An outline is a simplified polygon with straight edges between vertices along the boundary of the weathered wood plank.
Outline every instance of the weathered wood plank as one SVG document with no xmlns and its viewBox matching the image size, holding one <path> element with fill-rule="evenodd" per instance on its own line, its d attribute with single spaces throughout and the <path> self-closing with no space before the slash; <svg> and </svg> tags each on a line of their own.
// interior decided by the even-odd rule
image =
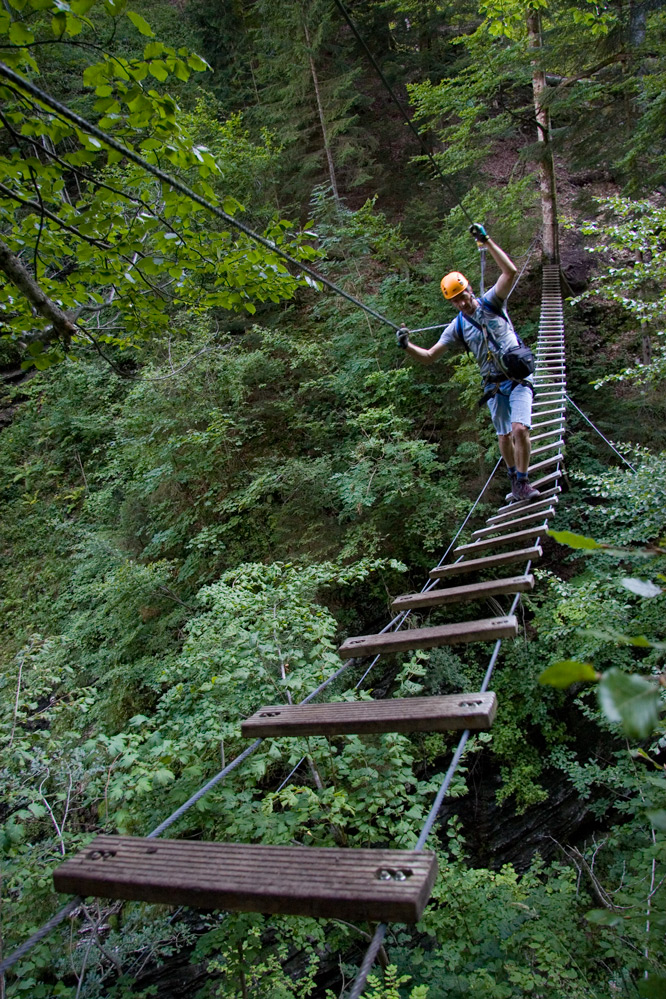
<svg viewBox="0 0 666 999">
<path fill-rule="evenodd" d="M 545 509 L 541 509 L 535 512 L 531 512 L 527 515 L 511 520 L 504 521 L 500 524 L 495 523 L 490 526 L 474 531 L 472 536 L 482 538 L 488 536 L 495 532 L 517 525 L 525 524 L 540 518 L 542 522 L 555 514 L 554 506 L 550 506 Z M 536 504 L 531 504 L 530 510 Z"/>
<path fill-rule="evenodd" d="M 478 559 L 466 560 L 435 568 L 429 571 L 430 578 L 439 578 L 472 572 L 483 569 L 497 567 L 518 562 L 533 560 L 542 556 L 542 551 L 539 545 L 528 548 L 506 553 L 502 553 Z"/>
<path fill-rule="evenodd" d="M 514 518 L 522 513 L 526 513 L 528 510 L 538 516 L 538 511 L 558 503 L 560 498 L 556 495 L 561 489 L 556 486 L 556 490 L 552 490 L 550 495 L 544 496 L 538 500 L 529 503 L 521 508 L 516 504 L 510 504 L 503 513 L 498 513 L 487 519 L 487 524 L 495 524 L 500 520 L 504 526 L 508 522 L 508 518 Z"/>
<path fill-rule="evenodd" d="M 379 700 L 298 705 L 271 705 L 263 707 L 241 724 L 242 735 L 248 738 L 321 735 L 367 734 L 393 732 L 476 730 L 490 729 L 496 713 L 496 698 L 494 693 L 467 693 L 441 696 L 404 698 L 384 698 Z"/>
<path fill-rule="evenodd" d="M 486 548 L 518 544 L 531 540 L 547 530 L 547 523 L 543 522 L 539 524 L 520 531 L 494 537 L 484 537 L 480 538 L 475 542 L 454 548 L 454 554 L 459 554 L 472 555 L 477 551 L 482 550 Z"/>
<path fill-rule="evenodd" d="M 392 609 L 398 611 L 417 608 L 426 608 L 460 602 L 480 600 L 499 595 L 520 592 L 526 592 L 534 588 L 534 575 L 523 575 L 459 586 L 433 589 L 426 592 L 399 596 L 392 603 Z"/>
<path fill-rule="evenodd" d="M 557 463 L 563 461 L 563 454 L 560 452 L 535 464 L 528 467 L 528 474 L 531 474 L 541 469 Z"/>
<path fill-rule="evenodd" d="M 490 641 L 500 638 L 516 637 L 519 623 L 514 615 L 506 616 L 444 625 L 371 635 L 355 636 L 347 639 L 338 649 L 338 653 L 343 659 L 373 655 L 377 653 L 387 653 L 405 651 L 418 648 L 432 648 L 445 645 Z"/>
<path fill-rule="evenodd" d="M 56 869 L 53 875 L 55 891 L 77 894 L 201 908 L 360 920 L 414 922 L 420 918 L 433 886 L 437 870 L 436 857 L 428 852 L 218 843 L 109 836 L 98 836 L 88 847 Z"/>
<path fill-rule="evenodd" d="M 561 491 L 560 487 L 554 487 L 549 490 L 544 491 L 541 487 L 547 483 L 561 477 L 563 473 L 561 471 L 557 471 L 536 481 L 532 484 L 541 491 L 541 498 L 537 501 L 524 500 L 518 503 L 514 502 L 508 502 L 503 506 L 498 509 L 498 515 L 510 510 L 515 515 L 517 511 L 530 507 L 536 502 L 541 502 L 543 499 L 548 498 L 556 493 Z"/>
</svg>

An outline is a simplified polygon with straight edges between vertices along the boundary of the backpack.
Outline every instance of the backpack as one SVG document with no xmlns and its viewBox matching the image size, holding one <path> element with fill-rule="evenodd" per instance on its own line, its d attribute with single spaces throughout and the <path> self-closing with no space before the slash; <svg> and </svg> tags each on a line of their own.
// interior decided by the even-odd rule
<svg viewBox="0 0 666 999">
<path fill-rule="evenodd" d="M 470 323 L 482 332 L 489 352 L 500 370 L 506 375 L 507 379 L 516 382 L 521 382 L 534 372 L 536 367 L 534 357 L 531 350 L 527 347 L 516 332 L 518 343 L 502 351 L 490 332 L 485 327 L 469 316 L 464 316 Z M 509 321 L 508 317 L 502 308 L 491 303 L 485 295 L 480 301 L 482 308 Z M 463 328 L 463 314 L 459 313 L 456 322 L 456 331 L 464 343 Z M 489 348 L 488 340 L 493 345 L 494 351 Z"/>
</svg>

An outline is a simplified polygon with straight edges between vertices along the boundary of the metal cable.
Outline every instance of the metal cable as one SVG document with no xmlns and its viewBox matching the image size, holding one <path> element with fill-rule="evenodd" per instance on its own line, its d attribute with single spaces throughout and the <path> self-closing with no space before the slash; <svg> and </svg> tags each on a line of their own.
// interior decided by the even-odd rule
<svg viewBox="0 0 666 999">
<path fill-rule="evenodd" d="M 419 143 L 424 153 L 436 171 L 469 222 L 473 225 L 473 220 L 465 208 L 452 184 L 443 173 L 426 144 L 422 136 L 415 127 L 411 119 L 407 113 L 402 103 L 396 95 L 350 16 L 341 0 L 334 0 L 337 6 L 354 35 L 364 51 L 396 106 L 407 124 Z"/>
<path fill-rule="evenodd" d="M 0 75 L 18 86 L 82 130 L 93 136 L 128 159 L 223 220 L 227 224 L 243 233 L 292 265 L 375 318 L 397 331 L 400 327 L 377 311 L 368 306 L 344 290 L 302 261 L 298 260 L 276 246 L 273 242 L 257 233 L 240 221 L 229 215 L 174 177 L 161 170 L 127 147 L 56 100 L 29 81 L 0 62 Z"/>
<path fill-rule="evenodd" d="M 567 393 L 566 398 L 567 400 L 597 433 L 611 449 L 635 474 L 638 470 L 625 458 L 604 435 L 599 429 L 573 401 Z"/>
</svg>

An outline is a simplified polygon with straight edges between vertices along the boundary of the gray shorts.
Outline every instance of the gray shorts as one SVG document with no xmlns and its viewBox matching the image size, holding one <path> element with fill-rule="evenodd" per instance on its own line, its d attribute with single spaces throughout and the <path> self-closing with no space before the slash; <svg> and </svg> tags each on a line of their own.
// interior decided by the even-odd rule
<svg viewBox="0 0 666 999">
<path fill-rule="evenodd" d="M 526 385 L 518 385 L 511 391 L 512 382 L 508 380 L 500 383 L 498 393 L 487 402 L 493 424 L 498 435 L 510 434 L 512 429 L 512 423 L 520 423 L 530 429 L 532 421 L 532 406 L 533 396 L 531 391 Z"/>
</svg>

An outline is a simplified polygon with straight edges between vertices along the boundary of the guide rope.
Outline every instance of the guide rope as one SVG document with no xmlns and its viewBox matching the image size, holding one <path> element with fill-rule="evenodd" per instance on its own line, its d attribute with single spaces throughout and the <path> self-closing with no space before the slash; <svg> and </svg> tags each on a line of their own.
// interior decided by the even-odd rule
<svg viewBox="0 0 666 999">
<path fill-rule="evenodd" d="M 221 219 L 230 226 L 238 230 L 287 262 L 293 267 L 307 274 L 312 278 L 375 318 L 397 331 L 400 327 L 382 314 L 353 296 L 305 263 L 297 259 L 278 247 L 270 240 L 251 229 L 239 220 L 228 214 L 176 178 L 150 163 L 145 159 L 67 107 L 1 62 L 0 63 L 0 75 L 28 93 L 82 130 L 116 151 L 180 193 L 186 196 Z"/>
<path fill-rule="evenodd" d="M 637 470 L 603 434 L 600 430 L 573 401 L 567 393 L 566 399 L 606 443 L 613 452 L 635 473 Z"/>
</svg>

